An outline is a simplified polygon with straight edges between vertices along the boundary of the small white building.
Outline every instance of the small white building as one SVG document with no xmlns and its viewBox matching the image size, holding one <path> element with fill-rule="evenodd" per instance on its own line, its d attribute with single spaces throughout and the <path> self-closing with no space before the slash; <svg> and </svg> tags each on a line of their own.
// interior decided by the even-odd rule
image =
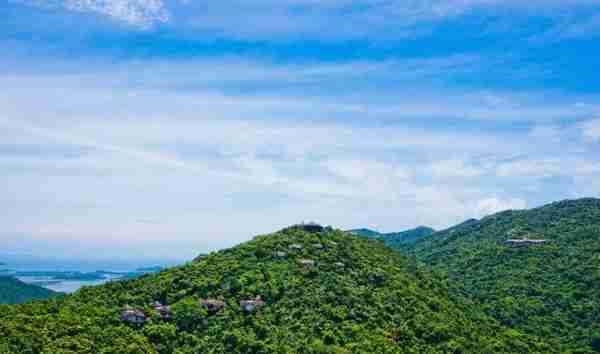
<svg viewBox="0 0 600 354">
<path fill-rule="evenodd" d="M 259 309 L 265 305 L 265 302 L 260 298 L 262 297 L 258 296 L 255 299 L 251 300 L 242 300 L 240 301 L 240 305 L 244 311 L 249 312 L 251 312 Z"/>
<path fill-rule="evenodd" d="M 316 264 L 314 260 L 306 259 L 301 259 L 297 261 L 302 265 L 307 267 L 311 267 L 315 265 Z"/>
<path fill-rule="evenodd" d="M 278 251 L 274 253 L 274 257 L 278 259 L 283 259 L 287 257 L 287 253 L 280 251 Z"/>
<path fill-rule="evenodd" d="M 169 306 L 164 305 L 158 301 L 153 304 L 153 306 L 156 312 L 162 320 L 170 320 L 172 317 L 171 310 Z"/>
<path fill-rule="evenodd" d="M 122 312 L 120 317 L 121 321 L 126 322 L 137 325 L 142 325 L 146 322 L 146 317 L 144 313 L 140 310 L 135 309 L 128 307 L 126 307 Z"/>
<path fill-rule="evenodd" d="M 509 246 L 516 247 L 522 247 L 534 245 L 539 245 L 547 243 L 549 241 L 542 239 L 530 239 L 524 238 L 526 239 L 509 239 L 504 241 L 504 244 Z"/>
<path fill-rule="evenodd" d="M 200 302 L 201 306 L 205 307 L 209 313 L 215 313 L 219 311 L 225 307 L 225 302 L 220 300 L 214 299 L 201 299 Z"/>
</svg>

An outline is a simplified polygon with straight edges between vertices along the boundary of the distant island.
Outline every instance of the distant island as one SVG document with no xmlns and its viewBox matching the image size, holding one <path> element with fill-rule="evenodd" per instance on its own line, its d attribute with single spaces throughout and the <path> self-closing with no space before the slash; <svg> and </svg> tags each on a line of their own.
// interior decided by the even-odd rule
<svg viewBox="0 0 600 354">
<path fill-rule="evenodd" d="M 0 270 L 0 276 L 9 276 L 19 280 L 27 284 L 43 287 L 51 290 L 68 293 L 74 292 L 83 286 L 91 286 L 100 285 L 107 282 L 133 279 L 163 270 L 165 268 L 158 266 L 140 268 L 133 271 L 111 271 L 99 270 L 91 272 L 75 271 L 59 271 L 45 270 L 39 271 L 17 270 Z"/>
<path fill-rule="evenodd" d="M 25 283 L 15 278 L 8 276 L 0 276 L 0 304 L 17 304 L 33 300 L 40 300 L 58 296 L 62 294 L 47 289 L 40 286 Z"/>
<path fill-rule="evenodd" d="M 86 281 L 104 280 L 106 277 L 100 273 L 96 272 L 90 273 L 77 272 L 43 271 L 18 271 L 14 273 L 16 277 L 49 277 L 54 280 L 65 280 Z"/>
</svg>

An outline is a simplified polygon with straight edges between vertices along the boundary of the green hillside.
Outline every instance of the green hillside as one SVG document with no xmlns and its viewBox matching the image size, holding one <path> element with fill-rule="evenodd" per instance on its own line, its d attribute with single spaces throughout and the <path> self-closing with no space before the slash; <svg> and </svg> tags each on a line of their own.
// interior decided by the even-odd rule
<svg viewBox="0 0 600 354">
<path fill-rule="evenodd" d="M 536 209 L 521 211 L 505 211 L 479 220 L 472 220 L 422 239 L 411 245 L 404 245 L 403 250 L 419 260 L 448 275 L 456 293 L 465 294 L 483 304 L 484 310 L 505 325 L 542 338 L 560 343 L 562 352 L 600 352 L 600 199 L 581 199 L 554 203 Z M 547 240 L 544 244 L 515 247 L 503 243 L 509 239 L 528 239 Z"/>
<path fill-rule="evenodd" d="M 399 247 L 402 245 L 412 243 L 423 237 L 433 234 L 435 230 L 431 228 L 423 226 L 419 226 L 419 227 L 405 231 L 389 233 L 382 233 L 366 228 L 349 230 L 350 233 L 363 237 L 381 240 L 387 245 L 391 247 Z"/>
<path fill-rule="evenodd" d="M 110 283 L 97 287 L 85 288 L 74 294 L 40 303 L 0 307 L 0 353 L 345 353 L 505 353 L 545 352 L 550 350 L 541 341 L 512 329 L 502 328 L 460 297 L 449 295 L 444 283 L 379 242 L 351 235 L 345 232 L 312 226 L 291 227 L 270 235 L 262 236 L 233 248 L 210 254 L 184 266 L 130 280 Z M 262 297 L 265 306 L 246 312 L 239 301 L 253 299 Z M 132 307 L 125 314 L 132 320 L 146 317 L 144 324 L 136 325 L 121 321 L 122 310 L 128 305 Z M 170 306 L 170 313 L 163 309 L 161 315 L 151 306 L 155 300 Z"/>
<path fill-rule="evenodd" d="M 34 285 L 27 284 L 19 280 L 12 277 L 0 275 L 0 304 L 17 304 L 32 300 L 46 299 L 53 296 L 57 295 L 56 293 L 50 290 Z"/>
</svg>

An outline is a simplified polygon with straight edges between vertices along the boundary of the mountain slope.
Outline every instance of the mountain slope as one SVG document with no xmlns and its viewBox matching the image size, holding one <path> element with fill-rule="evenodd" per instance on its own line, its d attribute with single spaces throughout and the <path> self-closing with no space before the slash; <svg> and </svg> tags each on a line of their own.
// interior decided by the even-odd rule
<svg viewBox="0 0 600 354">
<path fill-rule="evenodd" d="M 85 288 L 72 295 L 42 303 L 0 307 L 0 352 L 15 353 L 332 353 L 422 353 L 541 352 L 549 349 L 535 339 L 500 327 L 458 297 L 450 297 L 443 283 L 379 242 L 356 237 L 345 232 L 311 226 L 295 226 L 270 235 L 260 236 L 247 243 L 200 258 L 190 264 L 132 280 L 109 283 L 99 287 Z M 145 313 L 130 311 L 125 314 L 137 319 L 145 314 L 148 318 L 143 326 L 129 325 L 120 320 L 121 311 L 127 304 Z M 155 300 L 171 306 L 171 319 L 161 319 L 151 306 Z M 246 313 L 239 302 L 261 296 L 265 306 Z"/>
<path fill-rule="evenodd" d="M 423 226 L 418 227 L 413 229 L 395 233 L 391 233 L 383 234 L 383 241 L 389 246 L 394 248 L 399 247 L 404 244 L 409 244 L 415 242 L 423 237 L 433 234 L 435 230 L 431 228 Z"/>
<path fill-rule="evenodd" d="M 363 237 L 381 240 L 387 245 L 391 247 L 398 247 L 402 245 L 411 243 L 423 237 L 433 234 L 436 230 L 425 226 L 419 226 L 419 227 L 405 231 L 389 233 L 380 233 L 376 231 L 365 228 L 349 230 L 350 233 Z"/>
<path fill-rule="evenodd" d="M 482 303 L 487 313 L 500 320 L 503 324 L 546 339 L 559 341 L 562 351 L 578 351 L 584 353 L 600 351 L 600 236 L 600 199 L 581 199 L 555 203 L 536 209 L 521 211 L 506 211 L 484 218 L 480 221 L 472 220 L 447 230 L 439 232 L 403 247 L 404 252 L 448 275 L 456 291 L 465 294 Z M 512 247 L 503 243 L 508 239 L 544 239 L 548 243 L 521 247 Z"/>
<path fill-rule="evenodd" d="M 0 304 L 14 304 L 21 303 L 32 300 L 47 299 L 58 294 L 50 290 L 34 285 L 27 284 L 19 280 L 12 277 L 0 275 Z"/>
</svg>

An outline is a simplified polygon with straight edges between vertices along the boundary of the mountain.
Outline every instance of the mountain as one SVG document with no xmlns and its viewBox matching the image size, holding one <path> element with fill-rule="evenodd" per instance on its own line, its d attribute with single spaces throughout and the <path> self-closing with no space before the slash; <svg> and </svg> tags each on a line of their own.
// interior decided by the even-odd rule
<svg viewBox="0 0 600 354">
<path fill-rule="evenodd" d="M 0 306 L 0 353 L 320 353 L 507 353 L 548 352 L 552 349 L 536 338 L 503 327 L 459 296 L 451 296 L 444 282 L 378 241 L 369 240 L 341 231 L 314 225 L 297 225 L 266 236 L 259 236 L 238 246 L 201 257 L 183 266 L 125 281 L 116 281 L 97 287 L 87 287 L 71 295 L 47 301 L 13 306 Z"/>
<path fill-rule="evenodd" d="M 383 241 L 389 246 L 394 248 L 404 244 L 409 244 L 415 242 L 421 238 L 432 234 L 436 231 L 431 228 L 423 226 L 418 227 L 413 229 L 395 233 L 389 233 L 383 234 Z"/>
<path fill-rule="evenodd" d="M 422 237 L 433 234 L 436 230 L 425 226 L 419 226 L 419 227 L 401 232 L 385 233 L 380 233 L 376 231 L 365 228 L 349 230 L 350 233 L 363 237 L 381 240 L 389 246 L 392 247 L 399 247 L 400 245 L 407 244 L 414 242 Z"/>
<path fill-rule="evenodd" d="M 52 291 L 39 286 L 27 284 L 13 277 L 0 275 L 0 304 L 14 304 L 21 303 L 32 300 L 46 299 L 59 295 Z"/>
<path fill-rule="evenodd" d="M 352 233 L 352 234 L 368 238 L 379 239 L 383 236 L 383 234 L 373 230 L 366 228 L 360 228 L 358 229 L 348 230 L 348 232 Z"/>
<path fill-rule="evenodd" d="M 519 211 L 506 211 L 477 220 L 471 220 L 452 228 L 425 237 L 412 244 L 403 246 L 402 251 L 448 276 L 456 294 L 466 295 L 483 305 L 485 311 L 505 325 L 523 332 L 556 342 L 561 352 L 585 353 L 600 352 L 600 246 L 600 199 L 587 199 L 557 202 L 535 209 Z M 522 240 L 508 243 L 510 239 Z M 536 243 L 528 240 L 544 240 Z"/>
</svg>

